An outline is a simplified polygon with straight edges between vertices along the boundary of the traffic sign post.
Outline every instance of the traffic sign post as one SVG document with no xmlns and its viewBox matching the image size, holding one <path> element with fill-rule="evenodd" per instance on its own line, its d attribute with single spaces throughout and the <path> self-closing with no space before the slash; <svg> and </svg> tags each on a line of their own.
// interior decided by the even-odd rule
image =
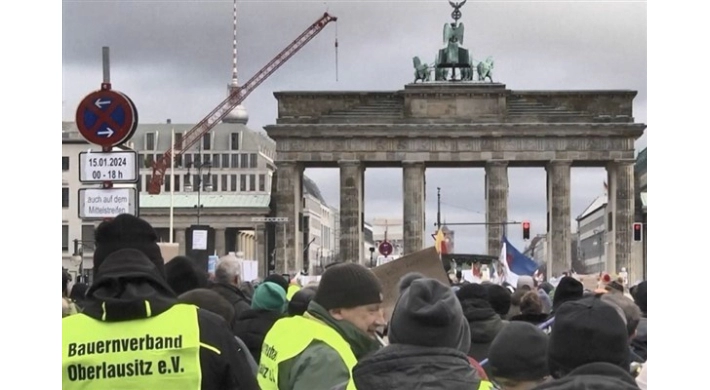
<svg viewBox="0 0 710 390">
<path fill-rule="evenodd" d="M 134 103 L 129 97 L 118 91 L 112 90 L 110 78 L 109 59 L 109 47 L 103 47 L 103 81 L 99 90 L 90 93 L 82 99 L 78 106 L 75 118 L 78 131 L 88 142 L 101 146 L 101 152 L 80 152 L 79 157 L 79 179 L 81 183 L 102 183 L 100 188 L 79 188 L 78 201 L 79 218 L 86 220 L 111 219 L 123 213 L 138 216 L 138 198 L 136 188 L 114 188 L 114 183 L 136 183 L 139 179 L 137 160 L 137 152 L 130 150 L 113 151 L 113 147 L 123 144 L 134 136 L 138 123 L 138 114 Z"/>
<path fill-rule="evenodd" d="M 132 101 L 122 93 L 109 89 L 102 89 L 88 94 L 80 103 L 76 113 L 76 124 L 80 133 L 87 141 L 101 146 L 106 150 L 125 142 L 134 134 L 137 127 L 137 111 Z"/>
<path fill-rule="evenodd" d="M 116 183 L 134 183 L 138 181 L 137 151 L 114 151 L 112 152 L 81 152 L 79 155 L 79 180 L 83 183 L 101 183 L 109 181 Z"/>
<path fill-rule="evenodd" d="M 136 215 L 137 208 L 137 194 L 135 188 L 83 188 L 79 190 L 78 198 L 79 204 L 78 210 L 79 218 L 87 220 L 93 219 L 97 220 L 113 218 L 120 214 L 129 214 Z"/>
</svg>

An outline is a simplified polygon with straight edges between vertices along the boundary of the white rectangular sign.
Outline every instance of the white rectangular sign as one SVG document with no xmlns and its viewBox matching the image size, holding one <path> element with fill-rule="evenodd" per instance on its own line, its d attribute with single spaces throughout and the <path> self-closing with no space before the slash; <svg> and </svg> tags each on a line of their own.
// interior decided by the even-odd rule
<svg viewBox="0 0 710 390">
<path fill-rule="evenodd" d="M 208 230 L 192 230 L 192 250 L 206 250 L 208 241 Z"/>
<path fill-rule="evenodd" d="M 254 222 L 275 222 L 277 223 L 282 222 L 287 222 L 290 220 L 286 217 L 252 217 L 251 221 Z"/>
<path fill-rule="evenodd" d="M 137 153 L 134 151 L 112 151 L 110 152 L 81 152 L 79 155 L 79 162 L 80 182 L 85 183 L 97 183 L 109 181 L 119 183 L 132 183 L 138 181 Z"/>
<path fill-rule="evenodd" d="M 112 218 L 124 213 L 136 215 L 136 192 L 135 188 L 84 188 L 79 190 L 79 217 L 83 219 L 95 219 Z"/>
</svg>

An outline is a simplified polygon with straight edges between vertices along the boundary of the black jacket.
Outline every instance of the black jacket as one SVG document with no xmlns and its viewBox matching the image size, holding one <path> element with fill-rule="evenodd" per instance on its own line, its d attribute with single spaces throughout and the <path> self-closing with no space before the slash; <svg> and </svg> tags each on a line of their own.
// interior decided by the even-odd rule
<svg viewBox="0 0 710 390">
<path fill-rule="evenodd" d="M 235 323 L 234 328 L 234 334 L 242 340 L 258 365 L 260 359 L 262 345 L 266 335 L 277 320 L 284 316 L 275 311 L 265 310 L 257 310 L 251 309 L 242 313 Z"/>
<path fill-rule="evenodd" d="M 152 317 L 158 316 L 178 303 L 175 294 L 168 285 L 164 277 L 156 267 L 142 252 L 131 249 L 123 249 L 108 256 L 97 272 L 95 282 L 88 291 L 83 313 L 99 321 L 115 323 L 113 334 L 120 334 L 121 323 L 130 321 L 143 319 L 147 317 L 145 301 L 148 301 Z M 201 345 L 207 345 L 213 348 L 200 347 L 200 363 L 202 374 L 202 390 L 215 390 L 258 389 L 258 385 L 244 356 L 238 353 L 238 346 L 226 322 L 215 314 L 205 310 L 198 309 L 198 322 Z M 221 353 L 216 353 L 212 348 L 216 349 Z"/>
<path fill-rule="evenodd" d="M 251 309 L 251 302 L 241 290 L 234 285 L 221 283 L 215 283 L 209 288 L 218 293 L 234 306 L 235 314 L 235 320 L 240 317 L 243 312 Z"/>
</svg>

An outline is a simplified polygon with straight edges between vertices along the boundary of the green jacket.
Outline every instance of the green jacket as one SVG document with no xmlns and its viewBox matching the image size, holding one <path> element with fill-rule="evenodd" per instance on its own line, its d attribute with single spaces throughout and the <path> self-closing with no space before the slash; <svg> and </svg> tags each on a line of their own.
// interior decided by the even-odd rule
<svg viewBox="0 0 710 390">
<path fill-rule="evenodd" d="M 329 389 L 349 380 L 350 374 L 347 367 L 336 350 L 318 340 L 314 340 L 302 353 L 291 359 L 281 363 L 278 370 L 278 382 L 281 390 L 308 390 Z M 315 317 L 336 330 L 350 345 L 354 354 L 358 360 L 380 348 L 380 344 L 348 322 L 335 320 L 322 306 L 311 300 L 305 315 Z"/>
</svg>

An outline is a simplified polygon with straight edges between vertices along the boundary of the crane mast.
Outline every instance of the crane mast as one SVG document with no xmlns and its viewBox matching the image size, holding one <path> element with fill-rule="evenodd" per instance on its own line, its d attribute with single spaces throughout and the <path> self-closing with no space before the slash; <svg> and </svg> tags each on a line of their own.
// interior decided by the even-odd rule
<svg viewBox="0 0 710 390">
<path fill-rule="evenodd" d="M 182 140 L 176 143 L 152 164 L 153 172 L 148 188 L 148 193 L 152 195 L 160 194 L 164 181 L 164 177 L 167 169 L 170 165 L 171 159 L 182 154 L 193 146 L 231 111 L 245 100 L 247 96 L 306 44 L 325 28 L 327 24 L 338 18 L 326 13 L 309 27 L 266 65 L 242 86 L 232 89 L 228 97 L 223 101 L 204 118 L 191 129 L 184 134 Z"/>
</svg>

